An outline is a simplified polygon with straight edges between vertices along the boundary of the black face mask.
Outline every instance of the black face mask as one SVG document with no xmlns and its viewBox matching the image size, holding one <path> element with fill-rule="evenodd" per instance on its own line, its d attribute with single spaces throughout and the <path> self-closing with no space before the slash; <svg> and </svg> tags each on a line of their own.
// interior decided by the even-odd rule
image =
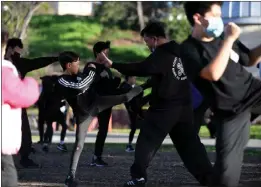
<svg viewBox="0 0 261 187">
<path fill-rule="evenodd" d="M 11 56 L 12 61 L 15 61 L 21 58 L 21 54 L 17 52 L 16 52 L 12 55 Z"/>
</svg>

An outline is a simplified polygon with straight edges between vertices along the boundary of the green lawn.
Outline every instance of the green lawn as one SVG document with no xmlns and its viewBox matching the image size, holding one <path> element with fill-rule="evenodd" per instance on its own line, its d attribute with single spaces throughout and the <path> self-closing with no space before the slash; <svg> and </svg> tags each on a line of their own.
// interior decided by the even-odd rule
<svg viewBox="0 0 261 187">
<path fill-rule="evenodd" d="M 57 54 L 62 51 L 67 50 L 72 50 L 80 54 L 81 59 L 92 59 L 93 57 L 92 48 L 93 44 L 99 40 L 107 40 L 114 41 L 118 40 L 137 41 L 138 34 L 133 34 L 134 32 L 127 30 L 120 30 L 116 28 L 107 27 L 103 25 L 97 20 L 91 17 L 76 16 L 70 15 L 63 16 L 51 15 L 38 15 L 33 17 L 30 23 L 28 31 L 28 36 L 26 42 L 28 46 L 28 57 L 35 57 L 53 54 Z M 143 59 L 145 57 L 150 53 L 147 48 L 143 43 L 137 44 L 134 42 L 127 45 L 122 44 L 117 44 L 117 46 L 111 45 L 111 58 L 116 61 L 131 62 Z"/>
<path fill-rule="evenodd" d="M 94 60 L 92 49 L 93 45 L 98 41 L 104 41 L 111 40 L 111 45 L 110 58 L 115 62 L 121 62 L 126 63 L 133 62 L 137 62 L 142 60 L 149 55 L 149 51 L 145 44 L 141 42 L 139 34 L 129 30 L 121 30 L 117 28 L 103 25 L 97 20 L 91 17 L 76 16 L 70 15 L 61 16 L 53 15 L 35 15 L 30 22 L 26 40 L 24 42 L 28 48 L 25 57 L 33 58 L 42 56 L 57 55 L 62 51 L 69 50 L 77 52 L 80 55 L 82 66 L 89 60 Z M 45 68 L 28 73 L 29 76 L 38 77 L 42 76 L 48 73 Z M 141 84 L 147 79 L 138 77 L 137 81 Z M 146 90 L 147 95 L 151 90 Z"/>
<path fill-rule="evenodd" d="M 251 126 L 250 137 L 252 139 L 261 139 L 261 126 L 259 125 L 253 125 Z M 200 130 L 200 134 L 199 132 L 200 137 L 208 138 L 210 135 L 208 130 L 206 126 L 202 126 Z M 128 129 L 112 129 L 112 132 L 115 133 L 128 133 L 131 131 Z M 139 130 L 137 130 L 135 134 L 139 134 Z"/>
<path fill-rule="evenodd" d="M 261 126 L 259 125 L 253 125 L 251 126 L 250 137 L 252 139 L 261 139 Z M 204 138 L 208 138 L 210 136 L 208 130 L 205 126 L 202 126 L 200 130 L 200 137 Z M 128 129 L 112 129 L 112 133 L 126 133 L 126 134 L 130 132 L 130 130 Z M 39 137 L 37 136 L 33 136 L 33 139 L 37 141 L 39 140 Z M 139 129 L 137 130 L 136 131 L 135 135 L 138 135 L 140 131 Z M 96 132 L 98 131 L 93 131 Z"/>
</svg>

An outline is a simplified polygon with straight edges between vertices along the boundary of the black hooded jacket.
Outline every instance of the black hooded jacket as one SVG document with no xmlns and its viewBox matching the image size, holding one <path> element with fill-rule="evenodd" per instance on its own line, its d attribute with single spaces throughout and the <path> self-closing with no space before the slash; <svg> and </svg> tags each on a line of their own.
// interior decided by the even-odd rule
<svg viewBox="0 0 261 187">
<path fill-rule="evenodd" d="M 148 57 L 143 61 L 139 63 L 130 63 L 126 64 L 118 63 L 113 63 L 112 68 L 116 69 L 120 72 L 125 75 L 134 76 L 140 76 L 142 77 L 147 76 L 151 76 L 152 88 L 151 96 L 150 105 L 152 109 L 168 109 L 175 106 L 180 105 L 191 105 L 191 98 L 190 85 L 186 75 L 185 74 L 182 63 L 180 57 L 180 45 L 173 41 L 171 41 L 156 48 L 156 50 Z"/>
</svg>

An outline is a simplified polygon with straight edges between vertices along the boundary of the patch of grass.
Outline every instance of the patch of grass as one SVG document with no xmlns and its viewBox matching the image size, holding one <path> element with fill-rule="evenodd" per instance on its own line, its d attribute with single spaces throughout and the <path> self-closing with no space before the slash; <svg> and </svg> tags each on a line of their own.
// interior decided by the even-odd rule
<svg viewBox="0 0 261 187">
<path fill-rule="evenodd" d="M 93 53 L 86 47 L 88 40 L 98 37 L 102 31 L 103 27 L 98 21 L 91 18 L 82 17 L 78 17 L 70 15 L 64 16 L 41 15 L 33 17 L 30 23 L 28 33 L 28 42 L 29 52 L 28 56 L 30 57 L 47 56 L 45 55 L 57 54 L 62 51 L 67 50 L 71 50 L 75 51 L 79 53 L 81 57 L 86 58 L 90 56 Z"/>
<path fill-rule="evenodd" d="M 251 125 L 250 132 L 250 138 L 253 139 L 261 139 L 261 126 L 259 125 Z M 209 137 L 210 135 L 210 134 L 206 126 L 202 126 L 200 130 L 200 134 L 199 132 L 200 137 Z"/>
<path fill-rule="evenodd" d="M 149 55 L 149 52 L 146 46 L 145 45 L 141 45 L 133 44 L 134 45 L 126 46 L 112 46 L 110 53 L 110 57 L 116 62 L 127 63 L 135 62 L 139 62 Z"/>
<path fill-rule="evenodd" d="M 107 27 L 103 25 L 97 20 L 91 17 L 78 16 L 68 15 L 63 16 L 51 15 L 38 15 L 33 17 L 30 23 L 28 31 L 28 36 L 25 42 L 28 46 L 28 52 L 27 56 L 31 58 L 35 57 L 52 55 L 56 55 L 65 50 L 71 50 L 77 52 L 81 57 L 81 59 L 86 60 L 93 58 L 92 49 L 93 44 L 99 40 L 112 40 L 110 41 L 126 39 L 124 40 L 130 40 L 134 38 L 132 31 L 126 31 L 115 28 Z M 113 60 L 127 62 L 139 61 L 149 54 L 149 52 L 145 45 L 141 45 L 133 44 L 134 45 L 123 46 L 125 45 L 117 46 L 112 46 L 111 53 L 111 57 Z"/>
<path fill-rule="evenodd" d="M 261 126 L 257 125 L 253 125 L 251 126 L 250 137 L 252 139 L 261 139 Z M 201 126 L 200 132 L 200 134 L 199 132 L 201 138 L 208 138 L 209 136 L 209 134 L 207 129 L 204 125 L 202 128 Z M 112 129 L 112 133 L 123 133 L 128 134 L 130 131 L 130 129 Z M 138 135 L 140 131 L 138 128 L 135 133 L 135 135 Z M 96 132 L 98 131 L 93 131 Z"/>
<path fill-rule="evenodd" d="M 109 149 L 120 149 L 124 150 L 126 148 L 126 144 L 122 143 L 106 143 L 105 147 Z M 161 145 L 160 149 L 159 147 L 159 152 L 172 152 L 176 151 L 176 149 L 174 145 Z M 246 149 L 245 151 L 245 155 L 254 156 L 261 156 L 261 150 L 257 149 Z M 215 152 L 215 147 L 213 146 L 205 146 L 207 152 Z M 95 144 L 93 143 L 85 143 L 84 149 L 88 149 L 94 147 Z M 39 137 L 37 136 L 32 136 L 33 143 L 39 141 Z M 67 144 L 67 147 L 73 146 L 73 143 L 69 143 L 71 144 Z M 135 147 L 135 144 L 134 145 Z"/>
<path fill-rule="evenodd" d="M 107 28 L 105 27 L 102 32 L 100 37 L 98 37 L 102 40 L 108 40 L 112 41 L 114 40 L 123 39 L 132 40 L 133 38 L 133 36 L 132 31 L 126 30 L 118 30 L 120 29 L 113 27 L 115 28 Z"/>
</svg>

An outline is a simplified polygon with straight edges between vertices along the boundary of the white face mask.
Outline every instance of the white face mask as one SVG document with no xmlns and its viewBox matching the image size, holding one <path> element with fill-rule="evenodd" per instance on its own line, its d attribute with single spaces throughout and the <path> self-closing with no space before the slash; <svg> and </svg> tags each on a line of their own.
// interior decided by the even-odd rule
<svg viewBox="0 0 261 187">
<path fill-rule="evenodd" d="M 133 84 L 132 87 L 133 89 L 135 86 L 135 84 Z"/>
<path fill-rule="evenodd" d="M 209 24 L 208 25 L 207 29 L 206 27 L 205 30 L 206 34 L 210 37 L 214 37 L 216 38 L 218 37 L 223 33 L 224 29 L 224 25 L 223 21 L 221 17 L 212 17 L 207 19 Z"/>
</svg>

